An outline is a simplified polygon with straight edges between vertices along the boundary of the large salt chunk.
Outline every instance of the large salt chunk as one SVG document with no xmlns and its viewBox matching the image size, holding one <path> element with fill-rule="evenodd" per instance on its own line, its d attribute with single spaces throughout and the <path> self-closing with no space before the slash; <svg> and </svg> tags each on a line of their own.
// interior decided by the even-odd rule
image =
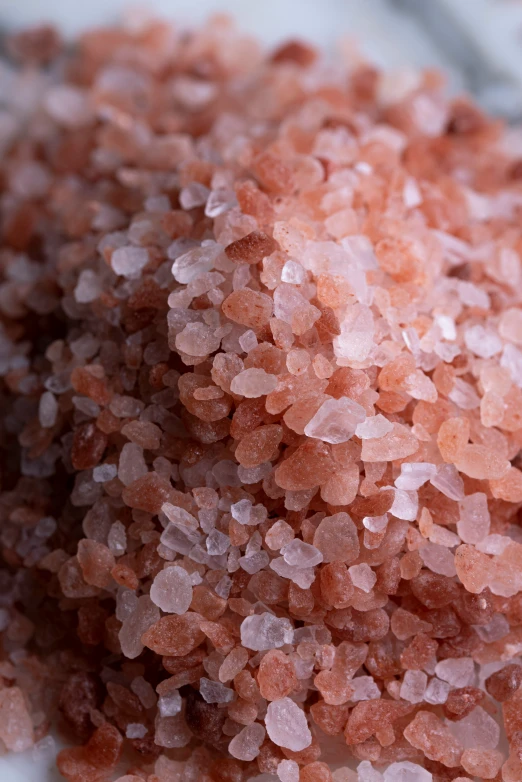
<svg viewBox="0 0 522 782">
<path fill-rule="evenodd" d="M 411 430 L 406 426 L 394 422 L 392 430 L 379 439 L 368 439 L 362 441 L 362 446 L 361 459 L 365 462 L 376 462 L 391 461 L 399 459 L 403 459 L 414 454 L 419 449 L 419 442 Z"/>
<path fill-rule="evenodd" d="M 457 524 L 457 532 L 462 541 L 466 543 L 475 544 L 481 541 L 488 536 L 490 528 L 490 516 L 486 494 L 478 492 L 463 498 L 460 503 L 460 518 Z"/>
<path fill-rule="evenodd" d="M 233 700 L 235 694 L 233 690 L 220 682 L 213 681 L 205 677 L 201 677 L 200 682 L 200 693 L 205 701 L 208 703 L 226 703 Z"/>
<path fill-rule="evenodd" d="M 133 277 L 137 276 L 149 261 L 149 255 L 148 250 L 142 247 L 137 247 L 130 245 L 118 248 L 112 253 L 111 260 L 111 266 L 116 274 L 127 277 Z"/>
<path fill-rule="evenodd" d="M 172 566 L 164 569 L 157 574 L 150 589 L 150 597 L 154 604 L 167 613 L 181 614 L 185 613 L 188 609 L 192 600 L 192 583 L 189 575 L 182 567 Z"/>
<path fill-rule="evenodd" d="M 440 661 L 435 668 L 435 673 L 439 678 L 455 687 L 464 687 L 472 684 L 475 677 L 474 663 L 471 657 L 463 657 L 459 658 L 450 658 Z"/>
<path fill-rule="evenodd" d="M 433 464 L 428 462 L 406 462 L 401 464 L 401 473 L 395 481 L 395 485 L 398 489 L 408 491 L 417 491 L 423 485 L 434 477 L 437 471 L 437 467 Z"/>
<path fill-rule="evenodd" d="M 357 702 L 378 699 L 381 697 L 381 692 L 378 686 L 372 676 L 366 676 L 358 676 L 349 682 L 350 692 L 350 701 Z"/>
<path fill-rule="evenodd" d="M 350 566 L 349 569 L 350 576 L 354 586 L 367 593 L 371 591 L 376 583 L 377 577 L 375 573 L 368 564 L 364 563 L 360 563 L 362 564 Z"/>
<path fill-rule="evenodd" d="M 358 782 L 382 782 L 383 777 L 381 773 L 376 769 L 372 765 L 369 761 L 362 761 L 357 767 L 357 778 Z"/>
<path fill-rule="evenodd" d="M 404 675 L 400 690 L 400 697 L 404 700 L 414 703 L 420 703 L 423 701 L 428 679 L 427 675 L 423 671 L 415 670 L 407 670 Z"/>
<path fill-rule="evenodd" d="M 312 738 L 304 712 L 291 698 L 286 697 L 269 703 L 265 719 L 266 730 L 271 740 L 278 746 L 286 748 L 296 752 L 303 750 L 311 744 Z"/>
<path fill-rule="evenodd" d="M 277 767 L 277 775 L 280 781 L 281 782 L 299 782 L 299 778 L 300 774 L 299 770 L 299 766 L 296 761 L 290 760 L 282 760 Z"/>
<path fill-rule="evenodd" d="M 176 335 L 175 340 L 175 346 L 181 352 L 191 356 L 206 356 L 218 350 L 221 340 L 215 329 L 201 322 L 188 323 L 183 330 Z"/>
<path fill-rule="evenodd" d="M 381 414 L 367 417 L 363 422 L 358 424 L 355 431 L 356 436 L 362 439 L 377 439 L 382 437 L 393 429 L 393 425 L 386 417 Z"/>
<path fill-rule="evenodd" d="M 464 748 L 495 749 L 498 745 L 500 737 L 500 728 L 498 723 L 480 706 L 476 706 L 469 715 L 458 721 L 449 723 L 451 732 Z"/>
<path fill-rule="evenodd" d="M 297 538 L 280 548 L 286 564 L 300 568 L 305 568 L 312 567 L 319 564 L 323 561 L 323 555 L 317 548 Z"/>
<path fill-rule="evenodd" d="M 228 747 L 231 756 L 243 761 L 253 761 L 258 755 L 266 734 L 263 726 L 258 723 L 253 723 L 245 727 L 232 739 Z"/>
<path fill-rule="evenodd" d="M 407 491 L 396 489 L 395 492 L 394 500 L 389 512 L 397 518 L 405 520 L 412 521 L 416 519 L 418 508 L 418 494 L 414 491 Z"/>
<path fill-rule="evenodd" d="M 361 304 L 355 304 L 349 310 L 341 325 L 341 334 L 335 337 L 333 342 L 334 352 L 337 357 L 348 362 L 364 362 L 368 357 L 374 345 L 374 323 L 372 311 L 369 307 Z"/>
<path fill-rule="evenodd" d="M 431 773 L 417 764 L 407 761 L 403 761 L 390 764 L 384 772 L 384 782 L 432 782 L 433 777 Z"/>
<path fill-rule="evenodd" d="M 419 549 L 419 553 L 426 567 L 430 569 L 432 572 L 451 577 L 456 575 L 454 556 L 447 547 L 429 542 Z"/>
<path fill-rule="evenodd" d="M 276 573 L 282 577 L 290 580 L 297 584 L 302 589 L 309 589 L 315 578 L 315 572 L 313 567 L 301 567 L 288 564 L 283 557 L 277 557 L 270 562 L 270 566 Z"/>
<path fill-rule="evenodd" d="M 278 381 L 275 375 L 267 373 L 264 369 L 252 367 L 242 371 L 233 378 L 230 386 L 232 393 L 244 396 L 248 398 L 257 398 L 268 394 L 275 390 Z"/>
<path fill-rule="evenodd" d="M 446 702 L 451 686 L 449 683 L 435 677 L 433 677 L 427 687 L 424 694 L 424 700 L 428 703 L 435 705 L 442 704 Z"/>
<path fill-rule="evenodd" d="M 442 464 L 437 466 L 435 475 L 430 478 L 431 484 L 442 493 L 451 500 L 458 501 L 464 499 L 464 483 L 459 473 L 454 464 Z"/>
<path fill-rule="evenodd" d="M 293 636 L 293 626 L 289 619 L 285 618 L 279 618 L 268 612 L 247 617 L 241 623 L 241 642 L 244 647 L 257 651 L 265 651 L 270 649 L 282 647 L 284 645 L 292 642 Z"/>
<path fill-rule="evenodd" d="M 334 444 L 346 442 L 352 437 L 358 424 L 362 423 L 366 417 L 365 409 L 347 396 L 340 399 L 330 398 L 324 402 L 306 426 L 304 432 L 306 436 Z"/>
</svg>

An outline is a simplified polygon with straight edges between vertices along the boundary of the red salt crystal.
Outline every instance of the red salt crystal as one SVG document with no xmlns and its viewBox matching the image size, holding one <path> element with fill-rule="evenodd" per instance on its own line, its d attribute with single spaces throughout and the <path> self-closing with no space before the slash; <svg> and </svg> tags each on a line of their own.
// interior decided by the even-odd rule
<svg viewBox="0 0 522 782">
<path fill-rule="evenodd" d="M 254 231 L 228 245 L 225 249 L 225 253 L 229 259 L 237 263 L 241 263 L 256 264 L 261 262 L 263 258 L 278 249 L 278 244 L 274 239 L 262 231 Z"/>
<path fill-rule="evenodd" d="M 112 395 L 106 384 L 102 366 L 98 365 L 92 365 L 84 367 L 76 367 L 71 374 L 71 384 L 77 393 L 83 394 L 91 399 L 98 404 L 103 406 L 108 404 Z"/>
<path fill-rule="evenodd" d="M 299 774 L 299 782 L 332 782 L 333 778 L 329 766 L 325 763 L 318 761 L 306 765 L 301 768 Z"/>
<path fill-rule="evenodd" d="M 184 656 L 196 648 L 206 638 L 200 627 L 202 617 L 198 614 L 189 611 L 181 616 L 173 615 L 165 616 L 147 630 L 142 637 L 142 643 L 156 653 L 161 655 Z"/>
<path fill-rule="evenodd" d="M 292 169 L 286 164 L 282 158 L 270 152 L 265 152 L 258 156 L 254 162 L 253 167 L 253 171 L 263 187 L 271 193 L 284 194 L 290 194 L 294 189 L 294 181 Z"/>
<path fill-rule="evenodd" d="M 469 686 L 453 689 L 449 694 L 444 707 L 444 713 L 447 718 L 453 721 L 462 719 L 470 714 L 474 709 L 485 697 L 483 690 Z"/>
<path fill-rule="evenodd" d="M 273 649 L 268 651 L 261 661 L 258 672 L 258 684 L 261 696 L 270 701 L 272 701 L 285 697 L 293 692 L 297 687 L 298 683 L 293 664 L 289 658 L 281 651 L 277 649 Z"/>
<path fill-rule="evenodd" d="M 328 735 L 338 735 L 342 732 L 347 721 L 350 709 L 347 704 L 341 705 L 336 705 L 328 704 L 323 700 L 319 700 L 310 707 L 310 713 L 315 723 Z"/>
<path fill-rule="evenodd" d="M 356 704 L 350 714 L 344 733 L 347 745 L 359 744 L 377 733 L 382 729 L 391 727 L 393 723 L 411 712 L 414 708 L 412 704 L 381 699 L 376 700 L 362 701 Z"/>
<path fill-rule="evenodd" d="M 155 514 L 159 513 L 163 504 L 167 502 L 171 499 L 173 489 L 169 481 L 164 477 L 155 472 L 149 472 L 131 483 L 130 485 L 125 487 L 122 493 L 122 499 L 129 507 Z"/>
<path fill-rule="evenodd" d="M 325 482 L 328 478 L 333 466 L 333 462 L 327 445 L 320 441 L 308 440 L 297 448 L 291 455 L 276 468 L 275 476 L 277 484 L 284 489 L 295 491 L 310 489 Z"/>
<path fill-rule="evenodd" d="M 235 184 L 235 190 L 239 205 L 243 213 L 254 216 L 259 224 L 262 226 L 272 221 L 274 213 L 268 196 L 260 190 L 254 182 L 248 180 Z"/>
<path fill-rule="evenodd" d="M 449 767 L 455 767 L 460 764 L 463 748 L 455 738 L 445 724 L 440 721 L 435 714 L 427 711 L 419 711 L 404 731 L 404 737 L 415 747 L 422 750 L 427 757 L 442 763 Z"/>
<path fill-rule="evenodd" d="M 298 40 L 290 40 L 280 45 L 273 53 L 270 60 L 275 63 L 290 63 L 298 65 L 301 67 L 306 67 L 312 64 L 317 59 L 317 53 L 312 47 Z"/>
<path fill-rule="evenodd" d="M 283 435 L 283 431 L 281 427 L 277 425 L 267 425 L 255 429 L 241 439 L 235 452 L 235 456 L 238 462 L 244 467 L 254 467 L 265 462 L 270 460 L 274 455 Z"/>
<path fill-rule="evenodd" d="M 273 308 L 273 303 L 271 298 L 265 294 L 246 288 L 240 290 L 232 292 L 224 301 L 222 305 L 222 310 L 224 315 L 231 320 L 235 322 L 257 331 L 269 323 Z"/>
</svg>

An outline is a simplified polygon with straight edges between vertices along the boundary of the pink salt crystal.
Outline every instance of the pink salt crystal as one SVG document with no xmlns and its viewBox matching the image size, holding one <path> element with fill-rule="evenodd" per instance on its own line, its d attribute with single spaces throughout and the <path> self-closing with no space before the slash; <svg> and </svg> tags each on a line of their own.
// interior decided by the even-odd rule
<svg viewBox="0 0 522 782">
<path fill-rule="evenodd" d="M 292 641 L 293 637 L 293 629 L 290 620 L 286 618 L 278 618 L 266 611 L 265 613 L 253 615 L 245 618 L 241 625 L 241 642 L 244 647 L 256 651 L 263 651 L 275 648 L 279 648 Z"/>
<path fill-rule="evenodd" d="M 504 761 L 503 755 L 499 752 L 495 750 L 479 749 L 466 749 L 462 755 L 461 764 L 465 770 L 471 775 L 484 779 L 493 779 L 497 774 Z"/>
<path fill-rule="evenodd" d="M 388 514 L 383 514 L 382 516 L 370 517 L 364 517 L 362 521 L 365 528 L 374 533 L 378 533 L 383 532 L 386 528 L 388 524 Z"/>
<path fill-rule="evenodd" d="M 185 613 L 188 609 L 192 600 L 192 587 L 190 578 L 185 570 L 180 567 L 175 566 L 173 567 L 168 567 L 159 572 L 155 578 L 150 590 L 150 596 L 152 601 L 163 611 L 168 613 L 181 614 Z"/>
<path fill-rule="evenodd" d="M 459 506 L 460 518 L 457 523 L 457 532 L 462 541 L 466 543 L 476 544 L 488 536 L 490 527 L 490 515 L 487 500 L 487 496 L 483 493 L 478 492 L 462 498 Z"/>
<path fill-rule="evenodd" d="M 296 752 L 303 750 L 311 744 L 312 738 L 304 712 L 290 698 L 286 697 L 269 703 L 265 719 L 266 730 L 271 740 L 278 746 L 286 748 Z"/>
<path fill-rule="evenodd" d="M 499 324 L 499 334 L 506 340 L 520 346 L 522 345 L 522 310 L 518 308 L 509 308 L 502 313 Z"/>
<path fill-rule="evenodd" d="M 87 269 L 81 271 L 74 292 L 75 300 L 80 304 L 88 304 L 98 299 L 103 289 L 101 281 L 97 274 L 91 270 Z"/>
<path fill-rule="evenodd" d="M 374 324 L 372 312 L 369 307 L 359 304 L 355 304 L 349 310 L 341 324 L 341 334 L 333 339 L 334 352 L 338 359 L 349 362 L 362 362 L 369 356 L 374 344 Z"/>
<path fill-rule="evenodd" d="M 129 616 L 124 620 L 118 635 L 122 651 L 125 657 L 133 659 L 140 655 L 144 648 L 141 638 L 144 632 L 152 625 L 159 620 L 160 616 L 159 609 L 153 603 L 148 595 L 144 595 L 139 597 L 135 608 Z"/>
<path fill-rule="evenodd" d="M 398 423 L 394 423 L 392 430 L 379 439 L 363 440 L 362 445 L 361 459 L 365 462 L 374 462 L 391 461 L 408 457 L 414 454 L 419 449 L 419 443 L 417 439 L 407 427 Z"/>
<path fill-rule="evenodd" d="M 115 273 L 127 277 L 132 277 L 137 276 L 142 269 L 146 266 L 149 261 L 149 252 L 144 248 L 130 245 L 118 248 L 112 253 L 111 260 L 111 265 Z"/>
<path fill-rule="evenodd" d="M 502 348 L 502 341 L 494 331 L 478 324 L 466 329 L 464 335 L 465 343 L 469 350 L 476 355 L 482 358 L 489 358 L 501 352 Z"/>
<path fill-rule="evenodd" d="M 120 453 L 118 469 L 118 477 L 124 486 L 128 486 L 134 481 L 147 474 L 148 470 L 146 463 L 143 456 L 143 449 L 134 443 L 125 443 Z"/>
<path fill-rule="evenodd" d="M 424 699 L 428 678 L 426 674 L 422 671 L 414 670 L 407 670 L 404 675 L 400 691 L 400 697 L 405 700 L 412 703 L 421 703 Z"/>
<path fill-rule="evenodd" d="M 23 752 L 33 745 L 34 741 L 33 724 L 21 689 L 16 686 L 9 687 L 5 686 L 0 691 L 0 738 L 7 749 L 16 752 Z"/>
<path fill-rule="evenodd" d="M 343 397 L 339 399 L 327 399 L 322 405 L 305 427 L 304 432 L 308 437 L 319 439 L 329 443 L 342 443 L 348 441 L 353 435 L 357 426 L 365 420 L 366 414 L 363 407 L 348 397 Z"/>
<path fill-rule="evenodd" d="M 265 535 L 265 542 L 272 550 L 277 551 L 290 542 L 294 537 L 294 532 L 288 523 L 282 520 L 277 520 L 271 527 Z"/>
<path fill-rule="evenodd" d="M 464 500 L 464 484 L 454 464 L 442 464 L 437 466 L 435 473 L 430 479 L 430 483 L 443 494 L 450 499 L 456 501 Z"/>
<path fill-rule="evenodd" d="M 78 128 L 90 123 L 94 118 L 94 114 L 89 102 L 89 97 L 87 92 L 79 88 L 68 85 L 55 85 L 48 90 L 44 97 L 44 105 L 47 112 L 57 123 L 67 128 Z"/>
<path fill-rule="evenodd" d="M 266 735 L 263 726 L 258 723 L 254 723 L 243 728 L 231 741 L 228 746 L 228 750 L 231 756 L 243 761 L 253 761 L 259 754 L 261 745 Z"/>
<path fill-rule="evenodd" d="M 463 749 L 460 743 L 454 737 L 446 725 L 438 719 L 435 714 L 427 711 L 419 711 L 404 731 L 404 736 L 411 745 L 422 751 L 429 759 L 437 761 L 451 768 L 459 765 Z"/>
<path fill-rule="evenodd" d="M 401 464 L 401 474 L 395 481 L 395 486 L 399 489 L 409 491 L 416 491 L 423 485 L 434 477 L 437 471 L 437 467 L 433 464 L 424 462 L 406 462 Z"/>
<path fill-rule="evenodd" d="M 381 697 L 381 692 L 372 676 L 362 676 L 358 676 L 351 680 L 349 685 L 351 690 L 350 695 L 350 701 L 357 702 L 377 699 Z"/>
<path fill-rule="evenodd" d="M 420 370 L 416 370 L 415 372 L 407 376 L 404 381 L 404 388 L 414 399 L 423 400 L 430 403 L 436 403 L 438 396 L 437 389 L 432 380 Z"/>
<path fill-rule="evenodd" d="M 302 265 L 292 260 L 290 260 L 285 263 L 281 272 L 281 280 L 284 282 L 296 285 L 303 283 L 306 277 L 306 272 Z"/>
<path fill-rule="evenodd" d="M 192 248 L 187 252 L 177 257 L 171 253 L 176 251 L 171 247 L 168 252 L 169 258 L 176 258 L 172 266 L 172 273 L 176 281 L 182 284 L 186 284 L 209 271 L 214 267 L 216 261 L 223 249 L 221 245 L 209 240 L 205 240 L 200 247 Z"/>
<path fill-rule="evenodd" d="M 464 447 L 460 453 L 455 463 L 458 470 L 471 478 L 497 480 L 506 475 L 511 465 L 500 453 L 480 444 L 469 444 Z"/>
<path fill-rule="evenodd" d="M 277 384 L 277 377 L 271 374 L 266 373 L 264 369 L 258 368 L 250 368 L 242 371 L 232 379 L 231 386 L 232 393 L 238 394 L 250 398 L 257 398 L 268 394 L 276 388 Z"/>
<path fill-rule="evenodd" d="M 299 782 L 299 767 L 296 761 L 292 760 L 282 760 L 277 767 L 277 775 L 280 781 L 281 782 Z"/>
<path fill-rule="evenodd" d="M 356 559 L 359 554 L 359 542 L 355 525 L 347 513 L 341 512 L 325 518 L 320 522 L 314 534 L 313 545 L 322 553 L 324 562 L 350 562 Z"/>
<path fill-rule="evenodd" d="M 497 748 L 500 737 L 500 729 L 496 720 L 491 716 L 480 706 L 476 706 L 470 714 L 462 719 L 455 722 L 450 722 L 450 728 L 452 733 L 464 748 L 489 750 Z"/>
<path fill-rule="evenodd" d="M 220 337 L 216 335 L 215 329 L 202 323 L 197 322 L 187 324 L 183 330 L 176 335 L 175 342 L 176 348 L 182 352 L 192 356 L 205 356 L 216 351 L 220 345 Z"/>
<path fill-rule="evenodd" d="M 396 517 L 402 519 L 412 521 L 416 519 L 418 508 L 418 497 L 417 492 L 411 491 L 404 491 L 396 488 L 393 503 L 389 512 Z"/>
<path fill-rule="evenodd" d="M 478 408 L 480 404 L 480 398 L 472 386 L 460 378 L 456 378 L 452 388 L 448 395 L 449 399 L 455 403 L 460 408 L 464 410 L 472 410 Z"/>
<path fill-rule="evenodd" d="M 379 439 L 393 430 L 393 424 L 381 414 L 376 414 L 378 415 L 368 417 L 362 422 L 357 425 L 355 431 L 356 436 L 363 440 L 368 439 Z"/>
<path fill-rule="evenodd" d="M 438 677 L 456 687 L 464 687 L 472 684 L 474 680 L 475 676 L 473 660 L 467 656 L 460 658 L 450 658 L 441 661 L 436 665 L 435 672 Z"/>
<path fill-rule="evenodd" d="M 452 577 L 456 575 L 456 571 L 453 554 L 446 547 L 439 545 L 430 542 L 420 548 L 419 552 L 424 565 L 433 572 Z"/>
<path fill-rule="evenodd" d="M 367 593 L 371 591 L 376 582 L 377 577 L 373 570 L 365 563 L 357 565 L 353 565 L 348 568 L 353 585 Z"/>
<path fill-rule="evenodd" d="M 301 568 L 308 567 L 312 567 L 319 564 L 323 561 L 323 556 L 321 552 L 313 546 L 296 538 L 285 545 L 280 549 L 287 564 Z"/>
</svg>

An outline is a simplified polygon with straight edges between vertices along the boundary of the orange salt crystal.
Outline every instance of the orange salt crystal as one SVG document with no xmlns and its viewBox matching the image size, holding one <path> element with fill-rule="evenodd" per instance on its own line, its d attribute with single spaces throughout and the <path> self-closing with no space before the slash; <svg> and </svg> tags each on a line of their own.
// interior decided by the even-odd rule
<svg viewBox="0 0 522 782">
<path fill-rule="evenodd" d="M 468 443 L 470 434 L 470 424 L 467 418 L 462 417 L 458 418 L 451 418 L 441 423 L 437 436 L 437 444 L 442 457 L 446 462 L 455 463 Z"/>
<path fill-rule="evenodd" d="M 171 615 L 165 616 L 147 630 L 142 637 L 142 643 L 153 651 L 161 655 L 170 655 L 178 657 L 183 657 L 197 647 L 206 638 L 200 627 L 202 617 L 198 614 L 189 611 L 181 616 Z"/>
<path fill-rule="evenodd" d="M 333 466 L 333 462 L 327 445 L 320 441 L 308 440 L 301 445 L 286 459 L 276 468 L 275 477 L 277 484 L 284 489 L 295 491 L 310 489 L 325 482 L 328 478 Z"/>
<path fill-rule="evenodd" d="M 225 249 L 225 253 L 229 259 L 237 263 L 241 263 L 256 264 L 261 262 L 264 258 L 279 248 L 277 242 L 268 235 L 262 231 L 254 231 L 228 245 Z"/>
<path fill-rule="evenodd" d="M 272 701 L 285 697 L 294 691 L 297 687 L 298 683 L 293 664 L 289 658 L 280 650 L 274 649 L 268 651 L 260 663 L 257 680 L 261 696 L 270 701 Z"/>
<path fill-rule="evenodd" d="M 364 462 L 373 462 L 392 461 L 405 458 L 414 454 L 419 449 L 419 442 L 410 429 L 405 426 L 394 422 L 392 430 L 380 438 L 364 440 L 362 444 L 362 450 L 361 457 Z"/>
<path fill-rule="evenodd" d="M 501 479 L 507 474 L 510 469 L 510 463 L 499 453 L 485 446 L 478 444 L 469 444 L 462 449 L 456 458 L 455 464 L 458 470 L 471 478 L 497 480 Z"/>
<path fill-rule="evenodd" d="M 260 329 L 268 323 L 272 314 L 273 303 L 269 296 L 265 294 L 256 292 L 249 289 L 244 289 L 232 292 L 224 301 L 222 305 L 222 311 L 230 320 L 256 330 Z"/>
<path fill-rule="evenodd" d="M 114 556 L 106 546 L 93 540 L 84 539 L 79 542 L 77 555 L 79 564 L 86 583 L 103 588 L 109 585 L 111 578 L 111 571 L 115 564 Z"/>
<path fill-rule="evenodd" d="M 266 425 L 258 428 L 251 432 L 241 439 L 235 453 L 235 457 L 242 466 L 247 467 L 255 467 L 258 465 L 270 460 L 274 455 L 283 435 L 283 431 L 281 427 L 277 425 Z"/>
<path fill-rule="evenodd" d="M 75 469 L 80 470 L 86 470 L 95 467 L 101 460 L 107 445 L 108 439 L 106 435 L 92 423 L 88 423 L 78 428 L 75 433 L 71 449 L 71 461 Z"/>
<path fill-rule="evenodd" d="M 430 712 L 420 710 L 404 731 L 404 736 L 411 745 L 422 750 L 429 759 L 437 761 L 450 768 L 459 766 L 463 748 L 443 722 L 438 719 L 436 715 Z"/>
<path fill-rule="evenodd" d="M 170 483 L 166 478 L 155 472 L 150 472 L 135 480 L 128 486 L 125 487 L 122 494 L 124 501 L 129 507 L 145 511 L 154 514 L 159 512 L 163 504 L 169 501 L 173 490 Z"/>
</svg>

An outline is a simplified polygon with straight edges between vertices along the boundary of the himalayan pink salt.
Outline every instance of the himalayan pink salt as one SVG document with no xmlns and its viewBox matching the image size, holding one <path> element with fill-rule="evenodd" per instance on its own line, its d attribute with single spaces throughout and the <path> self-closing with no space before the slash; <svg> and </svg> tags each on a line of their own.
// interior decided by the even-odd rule
<svg viewBox="0 0 522 782">
<path fill-rule="evenodd" d="M 401 464 L 401 473 L 395 481 L 395 485 L 399 490 L 415 491 L 433 478 L 437 472 L 437 468 L 434 464 L 422 462 L 406 462 Z"/>
<path fill-rule="evenodd" d="M 413 670 L 407 670 L 404 675 L 400 690 L 400 696 L 402 699 L 411 703 L 421 703 L 424 699 L 428 678 L 425 672 Z"/>
<path fill-rule="evenodd" d="M 411 745 L 423 751 L 430 760 L 435 760 L 450 768 L 459 765 L 463 749 L 459 742 L 454 737 L 446 726 L 433 713 L 420 710 L 416 715 L 413 721 L 409 723 L 404 732 L 404 736 Z"/>
<path fill-rule="evenodd" d="M 485 779 L 493 779 L 499 771 L 504 759 L 501 753 L 495 750 L 470 749 L 466 749 L 463 754 L 461 760 L 461 764 L 468 774 Z"/>
<path fill-rule="evenodd" d="M 149 261 L 149 256 L 148 252 L 145 248 L 129 246 L 118 247 L 112 254 L 111 259 L 111 265 L 115 273 L 127 277 L 133 277 L 139 274 L 142 269 L 146 266 Z"/>
<path fill-rule="evenodd" d="M 429 542 L 420 548 L 419 552 L 424 565 L 433 572 L 441 574 L 450 577 L 455 576 L 457 573 L 455 566 L 454 557 L 448 548 L 434 543 Z"/>
<path fill-rule="evenodd" d="M 175 566 L 173 567 L 168 567 L 158 573 L 154 580 L 150 590 L 150 596 L 152 601 L 163 611 L 174 614 L 184 614 L 188 609 L 192 600 L 192 586 L 190 578 L 186 571 L 180 567 Z"/>
<path fill-rule="evenodd" d="M 384 782 L 431 782 L 432 778 L 432 774 L 418 764 L 406 761 L 392 763 L 384 772 Z"/>
<path fill-rule="evenodd" d="M 13 686 L 0 689 L 0 737 L 8 750 L 16 752 L 23 752 L 34 744 L 34 737 L 32 721 L 22 692 L 19 687 Z"/>
<path fill-rule="evenodd" d="M 438 677 L 456 687 L 462 687 L 471 684 L 474 678 L 474 668 L 473 661 L 469 658 L 464 657 L 462 658 L 449 658 L 438 663 L 434 671 Z"/>
<path fill-rule="evenodd" d="M 278 648 L 292 641 L 293 635 L 293 631 L 292 626 L 289 620 L 285 618 L 278 618 L 270 613 L 267 612 L 257 615 L 246 617 L 241 624 L 241 642 L 244 647 L 256 651 L 261 651 Z"/>
<path fill-rule="evenodd" d="M 293 760 L 282 760 L 277 767 L 277 775 L 280 781 L 281 782 L 299 782 L 299 777 L 300 773 L 298 764 Z"/>
<path fill-rule="evenodd" d="M 278 746 L 297 752 L 309 746 L 312 740 L 312 736 L 308 727 L 305 714 L 290 698 L 286 697 L 273 701 L 268 706 L 265 721 L 266 728 L 269 738 Z"/>
<path fill-rule="evenodd" d="M 237 394 L 250 398 L 254 398 L 266 395 L 275 389 L 277 385 L 277 378 L 273 375 L 266 373 L 264 369 L 258 368 L 249 368 L 241 372 L 233 378 L 231 385 L 231 392 Z"/>
<path fill-rule="evenodd" d="M 358 565 L 351 565 L 348 569 L 353 585 L 367 593 L 370 592 L 376 583 L 377 577 L 373 570 L 365 563 Z"/>
<path fill-rule="evenodd" d="M 361 457 L 364 462 L 374 462 L 391 461 L 408 457 L 412 455 L 418 450 L 419 444 L 417 439 L 408 428 L 400 424 L 395 423 L 392 430 L 379 439 L 363 440 Z"/>
<path fill-rule="evenodd" d="M 494 749 L 498 746 L 500 735 L 500 729 L 496 720 L 491 716 L 479 705 L 467 716 L 460 720 L 451 723 L 451 731 L 464 748 L 489 750 Z"/>
<path fill-rule="evenodd" d="M 510 463 L 497 452 L 485 446 L 478 444 L 469 444 L 464 447 L 455 463 L 458 470 L 471 478 L 479 479 L 490 479 L 497 480 L 503 478 L 510 469 Z"/>
<path fill-rule="evenodd" d="M 243 728 L 231 741 L 228 746 L 228 750 L 231 756 L 244 761 L 253 761 L 259 754 L 260 748 L 265 736 L 265 729 L 258 723 L 254 723 Z"/>
<path fill-rule="evenodd" d="M 347 397 L 339 399 L 327 399 L 304 428 L 305 435 L 322 440 L 329 443 L 343 443 L 350 439 L 355 432 L 357 425 L 365 421 L 366 413 L 362 406 Z"/>
<path fill-rule="evenodd" d="M 313 546 L 321 552 L 324 562 L 351 562 L 357 558 L 360 548 L 355 525 L 347 513 L 341 512 L 332 516 L 328 516 L 321 521 L 315 532 L 313 539 Z"/>
<path fill-rule="evenodd" d="M 490 524 L 490 515 L 488 507 L 487 498 L 484 493 L 478 492 L 477 493 L 463 497 L 460 503 L 460 518 L 457 524 L 457 531 L 459 536 L 463 542 L 472 544 L 477 543 L 484 539 L 489 534 Z"/>
<path fill-rule="evenodd" d="M 341 334 L 335 337 L 333 342 L 334 352 L 336 356 L 344 361 L 353 362 L 362 362 L 367 358 L 373 346 L 374 330 L 374 321 L 371 309 L 365 305 L 355 304 L 350 308 L 341 325 Z"/>
</svg>

